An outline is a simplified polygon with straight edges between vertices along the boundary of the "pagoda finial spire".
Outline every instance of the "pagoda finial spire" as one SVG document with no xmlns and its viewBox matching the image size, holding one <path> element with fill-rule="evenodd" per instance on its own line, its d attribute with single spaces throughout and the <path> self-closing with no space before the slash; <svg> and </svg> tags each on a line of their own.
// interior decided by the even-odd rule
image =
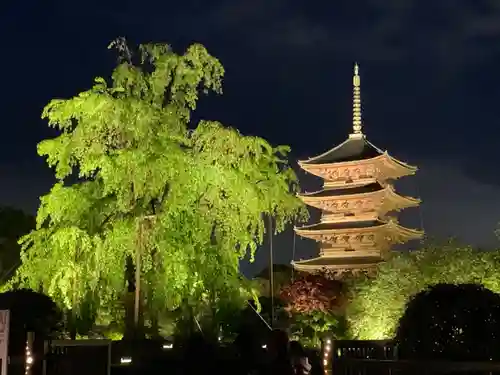
<svg viewBox="0 0 500 375">
<path fill-rule="evenodd" d="M 359 71 L 359 67 L 356 62 L 354 66 L 353 87 L 353 131 L 352 135 L 358 137 L 363 135 L 362 130 L 361 102 L 360 81 Z"/>
</svg>

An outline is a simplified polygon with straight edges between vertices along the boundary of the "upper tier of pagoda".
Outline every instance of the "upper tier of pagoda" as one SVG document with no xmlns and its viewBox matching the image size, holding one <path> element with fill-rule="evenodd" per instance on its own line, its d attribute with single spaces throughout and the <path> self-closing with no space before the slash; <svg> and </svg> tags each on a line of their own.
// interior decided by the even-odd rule
<svg viewBox="0 0 500 375">
<path fill-rule="evenodd" d="M 353 131 L 344 142 L 320 155 L 299 162 L 300 167 L 308 172 L 324 179 L 326 186 L 335 186 L 347 183 L 355 183 L 364 184 L 377 181 L 384 181 L 414 174 L 418 169 L 414 166 L 409 165 L 389 155 L 388 151 L 383 151 L 368 141 L 362 130 L 361 99 L 359 69 L 356 63 L 353 81 Z"/>
<path fill-rule="evenodd" d="M 386 151 L 382 151 L 367 140 L 365 134 L 352 133 L 348 139 L 341 144 L 318 156 L 305 160 L 299 161 L 300 167 L 306 171 L 319 177 L 325 180 L 325 186 L 334 187 L 348 183 L 367 184 L 378 181 L 394 180 L 406 176 L 416 174 L 417 168 L 400 161 L 393 157 Z"/>
</svg>

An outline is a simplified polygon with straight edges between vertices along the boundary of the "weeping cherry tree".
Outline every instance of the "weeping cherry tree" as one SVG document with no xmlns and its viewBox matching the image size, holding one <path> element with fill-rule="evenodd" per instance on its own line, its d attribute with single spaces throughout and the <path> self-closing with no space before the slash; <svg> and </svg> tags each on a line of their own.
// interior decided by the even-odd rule
<svg viewBox="0 0 500 375">
<path fill-rule="evenodd" d="M 136 311 L 149 311 L 152 325 L 162 313 L 177 308 L 185 302 L 217 306 L 253 292 L 239 276 L 239 261 L 249 253 L 251 257 L 262 242 L 265 229 L 265 216 L 274 217 L 276 231 L 282 231 L 287 223 L 307 215 L 296 196 L 297 180 L 286 159 L 289 148 L 284 146 L 274 147 L 261 138 L 246 136 L 217 122 L 203 120 L 194 125 L 191 119 L 201 93 L 220 93 L 224 68 L 202 45 L 194 44 L 182 55 L 175 54 L 169 46 L 161 44 L 141 45 L 137 53 L 132 54 L 122 39 L 111 44 L 119 50 L 120 59 L 109 80 L 97 77 L 92 88 L 69 99 L 54 99 L 44 108 L 43 117 L 60 132 L 57 137 L 42 141 L 38 146 L 38 152 L 54 170 L 57 181 L 49 193 L 41 198 L 36 229 L 22 239 L 22 264 L 10 285 L 45 292 L 76 318 L 90 309 L 97 318 L 116 313 L 127 291 L 126 268 L 130 263 L 135 270 Z"/>
</svg>

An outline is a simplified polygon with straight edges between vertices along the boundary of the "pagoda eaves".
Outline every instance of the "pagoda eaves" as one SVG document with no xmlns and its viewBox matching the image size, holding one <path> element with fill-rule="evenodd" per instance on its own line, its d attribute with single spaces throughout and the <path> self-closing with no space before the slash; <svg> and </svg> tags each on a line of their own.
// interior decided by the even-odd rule
<svg viewBox="0 0 500 375">
<path fill-rule="evenodd" d="M 353 211 L 357 213 L 376 212 L 377 215 L 384 216 L 389 212 L 411 207 L 416 207 L 421 203 L 420 199 L 404 196 L 397 194 L 392 185 L 388 183 L 384 186 L 378 182 L 342 189 L 324 189 L 316 192 L 299 194 L 299 198 L 306 204 L 319 209 L 325 211 L 324 215 L 335 213 L 337 217 L 343 216 Z"/>
<path fill-rule="evenodd" d="M 324 256 L 310 259 L 298 261 L 293 261 L 292 264 L 296 270 L 306 272 L 315 272 L 319 270 L 325 270 L 339 272 L 337 271 L 346 272 L 358 272 L 362 271 L 367 272 L 374 272 L 377 266 L 384 261 L 384 259 L 376 256 L 372 256 L 352 258 L 349 262 L 345 262 L 345 259 L 325 257 Z"/>
<path fill-rule="evenodd" d="M 391 244 L 404 243 L 410 240 L 419 239 L 423 236 L 423 232 L 402 226 L 392 220 L 385 221 L 379 220 L 366 220 L 368 221 L 345 222 L 335 222 L 331 223 L 325 222 L 295 228 L 296 233 L 303 237 L 312 239 L 316 241 L 343 247 L 348 246 L 355 241 L 359 244 L 368 243 L 372 244 L 374 241 L 387 243 Z"/>
</svg>

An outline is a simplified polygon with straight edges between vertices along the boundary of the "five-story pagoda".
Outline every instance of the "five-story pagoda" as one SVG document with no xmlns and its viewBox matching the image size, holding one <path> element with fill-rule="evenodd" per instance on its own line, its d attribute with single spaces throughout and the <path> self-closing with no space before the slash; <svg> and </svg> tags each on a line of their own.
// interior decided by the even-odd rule
<svg viewBox="0 0 500 375">
<path fill-rule="evenodd" d="M 396 193 L 392 182 L 398 178 L 415 174 L 418 168 L 406 164 L 394 158 L 368 141 L 362 130 L 360 78 L 355 64 L 353 82 L 353 130 L 348 139 L 338 146 L 318 156 L 298 162 L 303 170 L 324 179 L 323 189 L 313 193 L 304 193 L 299 195 L 305 204 L 320 209 L 322 213 L 320 223 L 295 228 L 296 233 L 300 236 L 318 241 L 320 245 L 319 257 L 301 261 L 292 262 L 296 270 L 314 272 L 324 269 L 340 273 L 347 271 L 368 271 L 384 260 L 393 245 L 422 237 L 424 232 L 406 228 L 398 224 L 395 213 L 402 209 L 419 205 L 420 199 L 402 196 Z"/>
</svg>

